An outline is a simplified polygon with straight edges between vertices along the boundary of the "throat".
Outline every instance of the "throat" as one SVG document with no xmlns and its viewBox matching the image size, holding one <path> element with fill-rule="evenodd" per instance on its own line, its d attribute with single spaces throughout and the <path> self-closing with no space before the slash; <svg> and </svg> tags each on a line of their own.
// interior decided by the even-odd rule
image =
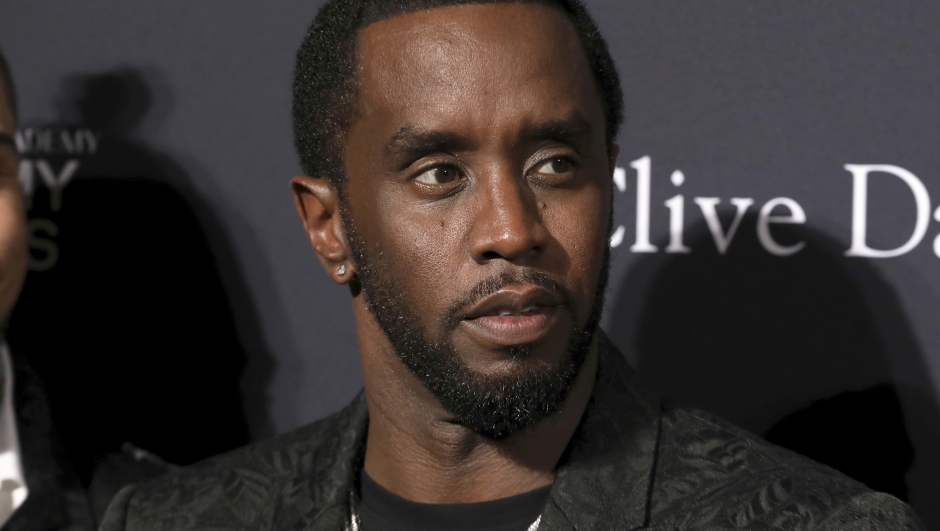
<svg viewBox="0 0 940 531">
<path fill-rule="evenodd" d="M 511 497 L 539 488 L 549 486 L 553 481 L 557 456 L 545 454 L 534 447 L 519 448 L 521 441 L 488 439 L 452 422 L 435 420 L 417 431 L 405 432 L 370 415 L 364 473 L 395 495 L 413 502 L 431 504 L 457 504 L 478 503 Z"/>
</svg>

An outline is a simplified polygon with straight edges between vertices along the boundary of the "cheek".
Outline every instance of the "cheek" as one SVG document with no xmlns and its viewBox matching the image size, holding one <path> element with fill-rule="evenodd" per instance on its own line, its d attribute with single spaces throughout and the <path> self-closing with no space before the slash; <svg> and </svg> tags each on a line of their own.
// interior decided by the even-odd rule
<svg viewBox="0 0 940 531">
<path fill-rule="evenodd" d="M 545 224 L 558 247 L 557 252 L 563 253 L 568 265 L 567 270 L 559 273 L 564 274 L 569 288 L 581 297 L 582 306 L 592 304 L 608 241 L 610 207 L 608 194 L 598 187 L 591 187 L 580 191 L 573 196 L 545 199 L 546 208 L 544 216 Z"/>
<path fill-rule="evenodd" d="M 409 200 L 399 184 L 378 180 L 366 186 L 351 180 L 347 184 L 348 199 L 351 215 L 371 265 L 397 296 L 402 296 L 421 319 L 434 313 L 438 308 L 435 302 L 446 298 L 448 278 L 452 280 L 458 248 L 454 246 L 456 238 L 451 232 L 454 224 L 446 220 L 443 228 L 440 224 L 443 218 Z M 361 168 L 353 168 L 360 176 L 378 173 L 374 168 L 372 173 Z"/>
<path fill-rule="evenodd" d="M 4 270 L 10 264 L 26 264 L 26 237 L 25 216 L 19 190 L 5 187 L 0 190 L 0 261 Z"/>
<path fill-rule="evenodd" d="M 6 313 L 11 309 L 25 277 L 27 264 L 26 231 L 23 209 L 18 189 L 2 188 L 0 192 L 0 318 L 5 317 Z"/>
<path fill-rule="evenodd" d="M 461 245 L 460 224 L 431 212 L 410 210 L 408 215 L 395 214 L 400 209 L 390 209 L 382 216 L 381 229 L 378 241 L 383 242 L 383 265 L 394 277 L 401 288 L 406 290 L 406 296 L 418 310 L 436 312 L 442 305 L 452 303 L 448 298 L 460 284 L 455 281 L 466 261 L 460 259 L 465 255 Z"/>
<path fill-rule="evenodd" d="M 453 247 L 454 239 L 446 228 L 430 219 L 401 220 L 395 230 L 393 238 L 400 263 L 397 267 L 405 267 L 412 275 L 418 285 L 432 285 L 445 278 L 453 275 L 456 264 L 452 262 L 456 251 Z"/>
</svg>

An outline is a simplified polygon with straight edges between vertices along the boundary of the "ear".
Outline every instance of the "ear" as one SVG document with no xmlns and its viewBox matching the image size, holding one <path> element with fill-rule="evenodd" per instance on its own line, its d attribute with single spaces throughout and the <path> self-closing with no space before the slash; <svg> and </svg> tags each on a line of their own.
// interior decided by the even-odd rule
<svg viewBox="0 0 940 531">
<path fill-rule="evenodd" d="M 315 178 L 307 176 L 295 176 L 291 181 L 291 188 L 297 210 L 309 240 L 323 266 L 334 281 L 341 284 L 349 282 L 353 277 L 353 264 L 339 209 L 339 194 L 327 178 Z"/>
</svg>

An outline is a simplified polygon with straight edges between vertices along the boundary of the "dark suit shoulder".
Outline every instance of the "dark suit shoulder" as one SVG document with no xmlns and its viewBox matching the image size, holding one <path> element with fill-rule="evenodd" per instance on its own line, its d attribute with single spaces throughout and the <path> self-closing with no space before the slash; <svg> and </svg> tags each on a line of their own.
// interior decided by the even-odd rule
<svg viewBox="0 0 940 531">
<path fill-rule="evenodd" d="M 177 476 L 195 479 L 199 476 L 212 476 L 236 468 L 248 468 L 264 470 L 266 474 L 277 476 L 296 474 L 312 466 L 312 457 L 318 455 L 323 446 L 328 446 L 339 427 L 346 419 L 348 411 L 344 410 L 326 418 L 266 440 L 245 446 L 216 456 L 182 469 Z"/>
<path fill-rule="evenodd" d="M 314 500 L 326 498 L 322 490 L 331 488 L 330 471 L 342 454 L 343 433 L 348 430 L 358 400 L 335 415 L 285 434 L 229 452 L 166 474 L 155 480 L 124 488 L 108 509 L 100 531 L 134 530 L 237 529 L 270 529 L 276 523 L 316 509 Z"/>
<path fill-rule="evenodd" d="M 875 493 L 862 484 L 831 468 L 769 443 L 713 415 L 697 410 L 667 407 L 663 411 L 659 454 L 654 483 L 653 508 L 654 520 L 674 521 L 681 527 L 788 529 L 918 529 L 915 517 L 905 504 L 886 494 Z"/>
</svg>

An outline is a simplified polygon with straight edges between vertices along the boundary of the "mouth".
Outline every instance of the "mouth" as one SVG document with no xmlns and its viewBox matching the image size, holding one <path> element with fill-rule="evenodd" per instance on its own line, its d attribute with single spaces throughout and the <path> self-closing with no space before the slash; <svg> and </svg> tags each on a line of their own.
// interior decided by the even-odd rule
<svg viewBox="0 0 940 531">
<path fill-rule="evenodd" d="M 562 306 L 562 298 L 555 292 L 542 287 L 529 285 L 530 286 L 508 286 L 482 300 L 467 310 L 461 319 L 467 331 L 483 342 L 499 347 L 518 346 L 537 342 L 548 336 L 559 319 Z"/>
</svg>

